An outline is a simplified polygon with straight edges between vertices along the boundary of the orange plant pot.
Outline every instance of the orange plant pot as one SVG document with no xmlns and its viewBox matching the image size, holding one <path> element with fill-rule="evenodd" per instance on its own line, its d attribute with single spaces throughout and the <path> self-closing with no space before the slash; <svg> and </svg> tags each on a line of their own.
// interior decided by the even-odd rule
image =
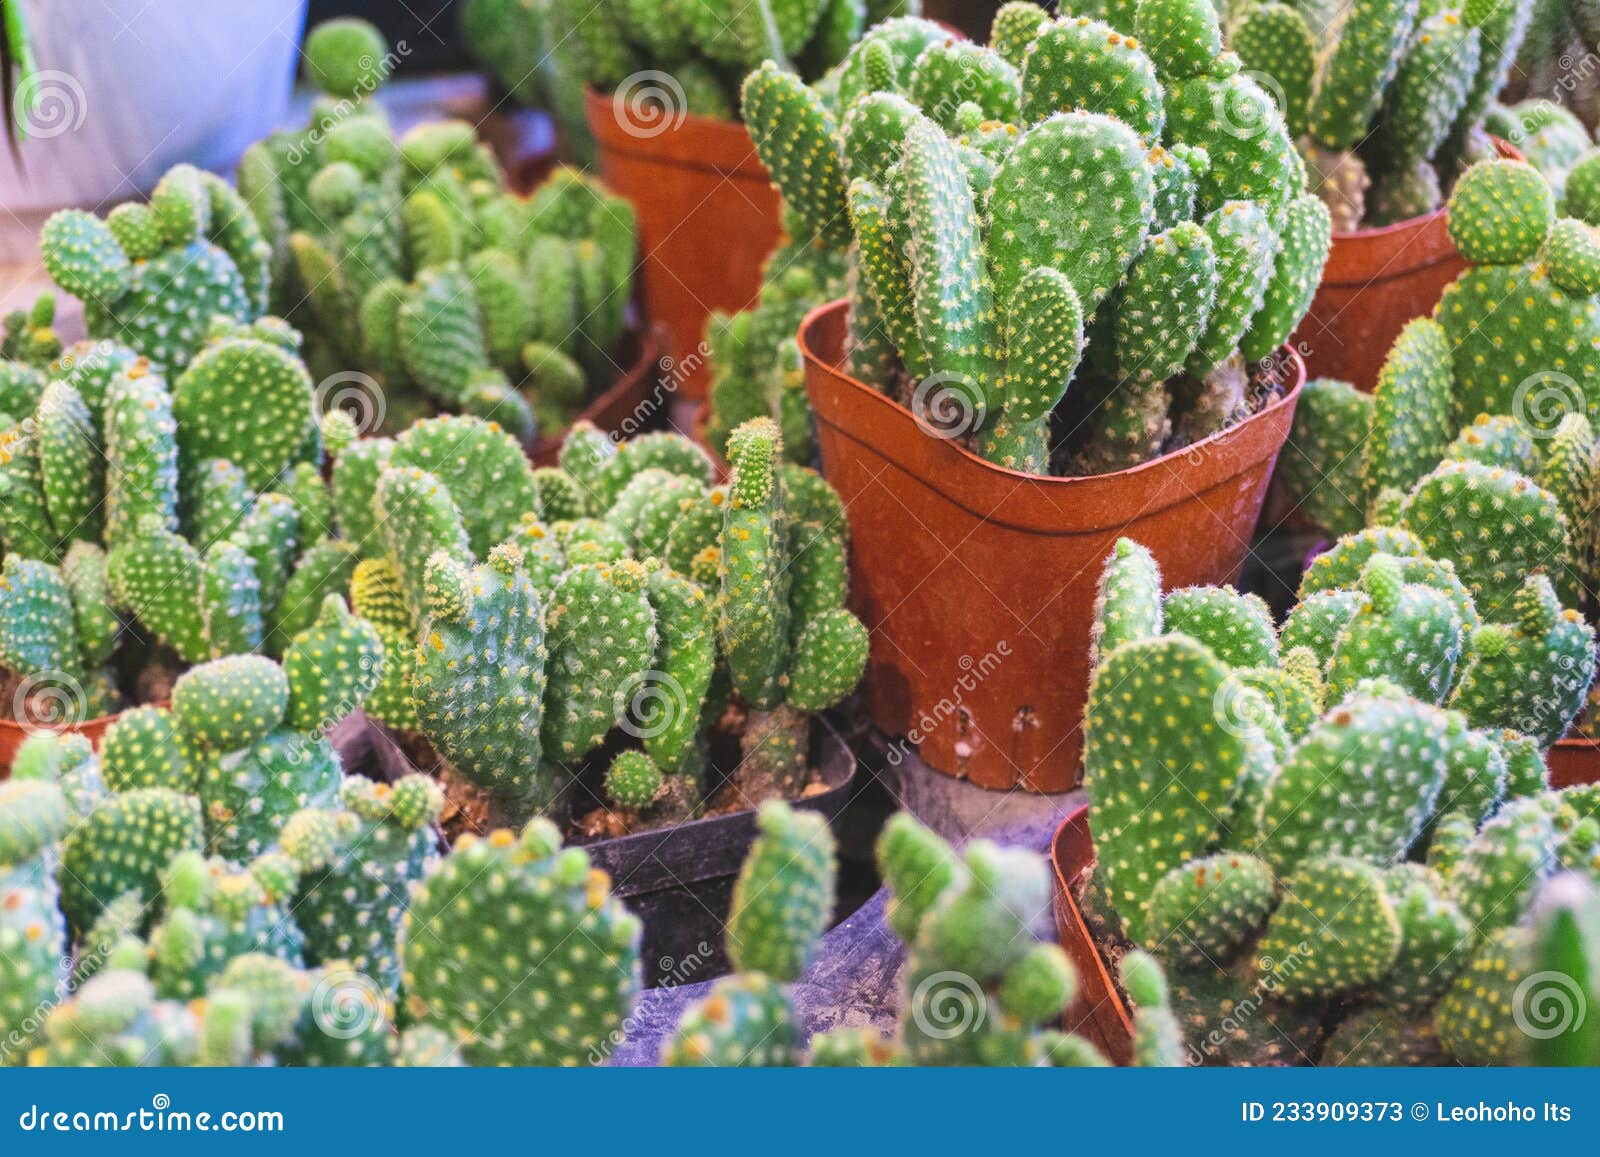
<svg viewBox="0 0 1600 1157">
<path fill-rule="evenodd" d="M 82 734 L 98 749 L 106 731 L 120 717 L 121 711 L 113 714 L 89 719 L 77 724 L 55 726 L 34 724 L 25 726 L 10 720 L 0 720 L 0 779 L 8 778 L 17 752 L 30 735 L 40 731 Z"/>
<path fill-rule="evenodd" d="M 1069 813 L 1052 841 L 1051 858 L 1055 880 L 1054 903 L 1059 942 L 1074 966 L 1080 980 L 1076 998 L 1063 1017 L 1063 1030 L 1080 1034 L 1097 1046 L 1116 1065 L 1130 1065 L 1133 1057 L 1133 1030 L 1130 1016 L 1074 897 L 1074 886 L 1095 862 L 1095 851 L 1089 825 L 1089 811 L 1087 803 Z"/>
<path fill-rule="evenodd" d="M 1444 206 L 1431 213 L 1388 226 L 1334 234 L 1318 291 L 1290 343 L 1306 362 L 1308 376 L 1342 379 L 1370 393 L 1392 344 L 1407 321 L 1431 313 L 1446 287 L 1467 267 L 1447 233 Z M 1523 160 L 1522 154 L 1506 142 L 1495 139 L 1496 148 L 1506 159 Z"/>
<path fill-rule="evenodd" d="M 1564 738 L 1553 745 L 1545 755 L 1550 787 L 1559 788 L 1600 783 L 1600 740 L 1585 738 Z"/>
<path fill-rule="evenodd" d="M 780 200 L 743 124 L 678 113 L 644 114 L 621 93 L 616 97 L 590 90 L 586 94 L 587 121 L 596 142 L 600 171 L 607 185 L 635 205 L 640 240 L 642 293 L 648 319 L 664 324 L 682 379 L 681 391 L 686 398 L 705 397 L 711 370 L 704 344 L 707 317 L 715 310 L 739 311 L 754 304 L 759 293 L 761 267 L 780 237 Z"/>
<path fill-rule="evenodd" d="M 1083 710 L 1090 676 L 1089 639 L 1101 564 L 1118 537 L 1129 536 L 1151 549 L 1169 586 L 1225 582 L 1235 574 L 1247 551 L 1279 450 L 1288 435 L 1305 370 L 1289 352 L 1283 395 L 1243 422 L 1191 446 L 1128 470 L 1094 477 L 1039 477 L 1003 469 L 925 431 L 907 409 L 840 370 L 847 304 L 841 300 L 812 311 L 799 329 L 809 398 L 817 419 L 823 473 L 842 497 L 853 527 L 850 565 L 853 608 L 872 632 L 864 696 L 878 727 L 917 742 L 924 762 L 993 789 L 1067 790 L 1080 779 Z"/>
</svg>

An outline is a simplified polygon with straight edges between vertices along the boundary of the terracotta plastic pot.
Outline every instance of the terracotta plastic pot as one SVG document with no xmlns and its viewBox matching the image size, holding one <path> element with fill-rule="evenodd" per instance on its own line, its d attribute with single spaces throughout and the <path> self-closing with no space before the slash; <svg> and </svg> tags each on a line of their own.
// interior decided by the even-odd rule
<svg viewBox="0 0 1600 1157">
<path fill-rule="evenodd" d="M 25 726 L 10 720 L 0 720 L 0 779 L 8 778 L 17 751 L 30 735 L 40 731 L 83 734 L 97 749 L 106 731 L 120 716 L 121 711 L 71 725 L 59 726 L 32 724 Z"/>
<path fill-rule="evenodd" d="M 1132 1062 L 1133 1034 L 1130 1016 L 1075 899 L 1074 888 L 1096 858 L 1089 826 L 1089 809 L 1085 803 L 1070 812 L 1055 835 L 1051 856 L 1055 879 L 1054 903 L 1059 943 L 1073 963 L 1079 977 L 1078 995 L 1063 1017 L 1063 1029 L 1080 1034 L 1096 1045 L 1114 1064 L 1127 1065 Z"/>
<path fill-rule="evenodd" d="M 1564 788 L 1573 786 L 1600 783 L 1600 740 L 1584 738 L 1567 738 L 1559 741 L 1550 748 L 1546 756 L 1546 763 L 1550 785 L 1555 788 Z"/>
<path fill-rule="evenodd" d="M 864 694 L 877 726 L 918 743 L 923 761 L 986 787 L 1065 791 L 1079 779 L 1082 715 L 1090 674 L 1088 649 L 1096 587 L 1103 560 L 1119 536 L 1130 536 L 1152 550 L 1170 587 L 1226 581 L 1234 575 L 1246 554 L 1278 452 L 1288 435 L 1305 367 L 1289 352 L 1284 395 L 1233 428 L 1130 470 L 1092 477 L 1064 478 L 1029 476 L 992 465 L 948 440 L 930 436 L 907 409 L 839 370 L 847 307 L 841 300 L 813 311 L 799 329 L 810 401 L 816 414 L 823 472 L 845 502 L 852 525 L 852 607 L 873 633 Z"/>
<path fill-rule="evenodd" d="M 579 415 L 579 420 L 587 420 L 602 431 L 626 438 L 660 424 L 671 390 L 664 386 L 657 372 L 660 367 L 661 341 L 654 329 L 642 333 L 631 330 L 624 338 L 615 358 L 625 369 L 612 385 L 588 404 Z M 540 436 L 527 453 L 536 466 L 556 466 L 565 431 L 557 436 Z"/>
<path fill-rule="evenodd" d="M 703 344 L 707 317 L 714 310 L 741 311 L 754 303 L 759 293 L 761 266 L 780 238 L 779 197 L 742 124 L 669 111 L 643 112 L 636 100 L 641 88 L 610 94 L 586 92 L 587 120 L 596 142 L 600 171 L 607 185 L 635 205 L 642 254 L 641 279 L 647 317 L 667 327 L 671 353 L 681 370 L 680 392 L 687 398 L 703 397 L 709 383 L 709 364 Z"/>
<path fill-rule="evenodd" d="M 1290 343 L 1304 359 L 1310 377 L 1331 377 L 1348 381 L 1364 391 L 1371 391 L 1393 341 L 1408 321 L 1431 313 L 1443 291 L 1467 266 L 1448 236 L 1443 206 L 1432 213 L 1384 227 L 1335 234 L 1316 296 Z M 1505 158 L 1521 160 L 1523 154 L 1507 143 L 1496 138 L 1496 148 Z"/>
</svg>

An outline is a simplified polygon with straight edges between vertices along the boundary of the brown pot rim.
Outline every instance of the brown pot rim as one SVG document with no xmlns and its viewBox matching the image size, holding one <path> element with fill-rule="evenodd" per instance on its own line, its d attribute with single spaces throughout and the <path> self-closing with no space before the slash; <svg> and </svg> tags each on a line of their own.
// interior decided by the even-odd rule
<svg viewBox="0 0 1600 1157">
<path fill-rule="evenodd" d="M 1073 884 L 1095 861 L 1095 850 L 1089 824 L 1089 805 L 1083 802 L 1067 813 L 1052 839 L 1050 855 L 1055 884 L 1054 894 L 1058 941 L 1075 967 L 1080 981 L 1076 997 L 1063 1016 L 1063 1029 L 1089 1037 L 1116 1065 L 1132 1064 L 1133 1042 L 1132 1018 L 1091 934 L 1073 892 Z"/>
<path fill-rule="evenodd" d="M 647 383 L 651 369 L 659 364 L 662 348 L 661 337 L 656 327 L 630 326 L 625 332 L 618 347 L 626 366 L 612 384 L 586 404 L 573 422 L 587 421 L 608 433 L 621 433 L 608 427 L 618 424 L 613 420 L 614 411 L 625 406 Z M 540 435 L 527 450 L 528 456 L 538 465 L 555 465 L 569 428 L 556 435 Z"/>
<path fill-rule="evenodd" d="M 49 732 L 61 734 L 75 733 L 107 728 L 123 714 L 133 708 L 124 708 L 114 712 L 69 724 L 22 724 L 10 719 L 0 719 L 0 733 L 20 733 L 25 736 L 40 732 Z M 166 704 L 146 704 L 146 706 L 161 706 Z"/>
<path fill-rule="evenodd" d="M 1415 243 L 1425 247 L 1417 259 L 1403 266 L 1404 271 L 1420 271 L 1457 258 L 1458 254 L 1443 228 L 1447 205 L 1442 205 L 1426 214 L 1385 225 L 1332 233 L 1328 264 L 1319 283 L 1323 287 L 1362 287 L 1373 280 L 1372 268 L 1377 262 L 1375 255 L 1397 254 Z M 1490 137 L 1502 159 L 1525 161 L 1525 156 L 1511 144 L 1498 137 Z M 1355 266 L 1346 273 L 1344 266 Z"/>
<path fill-rule="evenodd" d="M 766 187 L 771 179 L 756 155 L 751 137 L 742 121 L 711 118 L 684 111 L 674 115 L 670 124 L 648 133 L 630 132 L 616 113 L 620 92 L 603 92 L 587 84 L 584 93 L 586 120 L 598 146 L 604 150 L 646 158 L 654 162 L 705 171 L 721 177 L 753 180 Z"/>
<path fill-rule="evenodd" d="M 804 360 L 830 382 L 856 390 L 882 409 L 883 421 L 869 424 L 881 441 L 872 448 L 932 492 L 976 519 L 1022 533 L 1053 535 L 1108 528 L 1078 521 L 1089 500 L 1096 500 L 1129 516 L 1149 515 L 1186 501 L 1237 474 L 1251 456 L 1247 433 L 1284 407 L 1294 408 L 1306 379 L 1305 364 L 1293 346 L 1280 346 L 1288 387 L 1282 394 L 1241 421 L 1203 439 L 1130 468 L 1097 475 L 1063 477 L 1027 474 L 991 463 L 953 441 L 928 435 L 910 411 L 892 398 L 853 377 L 818 347 L 817 331 L 825 321 L 849 307 L 845 298 L 814 307 L 801 322 L 798 335 Z M 1002 480 L 1015 484 L 1012 496 L 993 509 L 977 509 L 967 497 L 986 483 Z M 1001 515 L 1007 508 L 1021 508 L 1016 496 L 1043 499 L 1043 512 L 1057 517 L 1009 520 Z M 929 471 L 915 469 L 906 461 L 905 446 L 893 444 L 907 426 L 922 445 L 912 452 L 928 459 Z M 859 443 L 867 441 L 858 430 L 843 430 L 818 411 L 817 421 L 831 426 L 842 436 Z M 1182 486 L 1162 485 L 1162 476 L 1181 475 Z M 1159 500 L 1146 501 L 1153 492 Z"/>
</svg>

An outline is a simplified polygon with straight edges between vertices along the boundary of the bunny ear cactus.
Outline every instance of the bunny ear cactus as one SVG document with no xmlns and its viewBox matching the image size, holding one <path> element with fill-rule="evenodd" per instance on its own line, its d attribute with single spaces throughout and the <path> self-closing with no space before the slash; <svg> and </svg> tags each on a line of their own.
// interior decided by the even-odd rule
<svg viewBox="0 0 1600 1157">
<path fill-rule="evenodd" d="M 729 956 L 738 971 L 763 973 L 781 983 L 795 982 L 811 959 L 832 914 L 836 848 L 826 821 L 815 813 L 795 811 L 780 801 L 769 801 L 761 806 L 757 821 L 760 832 L 745 861 L 735 885 L 727 930 Z"/>
<path fill-rule="evenodd" d="M 152 928 L 148 939 L 153 975 L 159 996 L 170 999 L 193 999 L 202 995 L 210 978 L 222 972 L 232 957 L 258 952 L 298 965 L 301 959 L 301 933 L 287 906 L 288 895 L 271 895 L 248 869 L 230 869 L 193 851 L 176 855 L 164 871 L 161 893 L 164 910 L 161 920 Z"/>
<path fill-rule="evenodd" d="M 1169 870 L 1206 853 L 1219 835 L 1220 821 L 1234 795 L 1244 761 L 1244 741 L 1219 723 L 1218 701 L 1228 672 L 1207 648 L 1184 635 L 1127 641 L 1103 659 L 1091 682 L 1087 719 L 1085 782 L 1094 811 L 1099 858 L 1111 903 L 1135 929 L 1140 927 L 1155 887 Z"/>
<path fill-rule="evenodd" d="M 1511 622 L 1488 622 L 1472 634 L 1458 689 L 1450 703 L 1478 727 L 1511 728 L 1530 736 L 1546 748 L 1561 737 L 1582 708 L 1595 672 L 1595 632 L 1574 610 L 1562 608 L 1547 576 L 1532 573 L 1514 593 L 1507 608 Z"/>
<path fill-rule="evenodd" d="M 67 835 L 61 846 L 61 905 L 73 929 L 86 931 L 105 906 L 128 891 L 138 893 L 147 904 L 158 897 L 161 873 L 177 852 L 200 849 L 204 840 L 199 802 L 193 797 L 160 787 L 107 795 Z"/>
<path fill-rule="evenodd" d="M 465 838 L 418 885 L 402 924 L 401 951 L 404 990 L 413 1020 L 446 1029 L 458 1040 L 463 1054 L 472 1064 L 579 1064 L 600 1057 L 638 991 L 639 922 L 612 897 L 608 877 L 592 867 L 582 849 L 564 849 L 552 823 L 535 819 L 517 836 L 502 830 L 482 840 Z"/>
<path fill-rule="evenodd" d="M 24 1051 L 37 1031 L 36 1020 L 40 1010 L 49 1008 L 66 981 L 63 966 L 69 951 L 65 925 L 53 898 L 35 889 L 20 887 L 0 887 L 0 1030 L 4 1031 L 8 1047 Z"/>
<path fill-rule="evenodd" d="M 913 1064 L 1013 1065 L 1038 1063 L 1054 1038 L 1042 1027 L 1057 1019 L 1076 993 L 1076 975 L 1058 946 L 1034 940 L 1031 923 L 1048 902 L 1049 884 L 1043 862 L 1034 854 L 974 840 L 959 858 L 936 835 L 905 814 L 893 817 L 880 838 L 878 856 L 896 908 L 894 925 L 911 950 L 905 971 L 900 1035 Z M 925 870 L 929 862 L 944 868 L 931 878 Z"/>
<path fill-rule="evenodd" d="M 151 360 L 160 373 L 181 372 L 202 347 L 213 318 L 219 315 L 249 322 L 265 310 L 270 249 L 241 198 L 219 178 L 180 164 L 161 178 L 147 206 L 128 206 L 104 221 L 79 210 L 62 210 L 45 223 L 41 236 L 41 256 L 52 279 L 65 291 L 83 300 L 90 336 L 120 340 Z"/>
<path fill-rule="evenodd" d="M 411 775 L 391 787 L 352 775 L 340 787 L 343 810 L 313 809 L 297 813 L 285 825 L 280 842 L 300 874 L 293 910 L 306 935 L 306 957 L 313 963 L 345 961 L 377 983 L 392 999 L 400 980 L 396 939 L 411 887 L 434 863 L 432 826 L 444 803 L 440 789 L 424 776 Z"/>
<path fill-rule="evenodd" d="M 1465 423 L 1480 414 L 1515 414 L 1535 427 L 1553 428 L 1567 412 L 1596 412 L 1587 386 L 1597 368 L 1596 340 L 1600 340 L 1600 307 L 1579 271 L 1566 264 L 1583 251 L 1548 242 L 1555 221 L 1554 196 L 1543 176 L 1525 163 L 1497 160 L 1476 164 L 1462 176 L 1451 196 L 1446 220 L 1453 240 L 1472 266 L 1447 287 L 1435 313 L 1452 344 L 1457 423 Z M 1508 360 L 1522 368 L 1508 371 Z"/>
<path fill-rule="evenodd" d="M 539 735 L 546 713 L 548 654 L 544 603 L 521 567 L 521 551 L 512 545 L 497 548 L 486 565 L 472 569 L 445 553 L 430 557 L 426 572 L 427 602 L 419 630 L 411 693 L 420 727 L 453 764 L 510 809 L 534 812 L 549 802 L 554 790 L 531 737 Z"/>
<path fill-rule="evenodd" d="M 316 430 L 312 379 L 295 349 L 246 333 L 223 332 L 197 353 L 173 385 L 172 408 L 181 460 L 192 470 L 213 457 L 234 463 L 244 470 L 248 484 L 255 490 L 267 489 L 290 464 Z"/>
</svg>

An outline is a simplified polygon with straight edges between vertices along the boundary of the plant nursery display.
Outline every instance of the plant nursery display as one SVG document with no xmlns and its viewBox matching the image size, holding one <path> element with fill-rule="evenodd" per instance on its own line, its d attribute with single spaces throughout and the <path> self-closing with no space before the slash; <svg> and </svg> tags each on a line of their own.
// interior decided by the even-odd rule
<svg viewBox="0 0 1600 1157">
<path fill-rule="evenodd" d="M 158 1069 L 178 1094 L 202 1067 L 258 1089 L 256 1124 L 310 1077 L 257 1068 L 1298 1068 L 1221 1103 L 1228 1129 L 1278 1128 L 1257 1096 L 1292 1097 L 1301 1128 L 1358 1121 L 1367 1098 L 1405 1127 L 1574 1112 L 1555 1068 L 1600 1065 L 1600 178 L 1583 68 L 1563 57 L 1600 25 L 1565 0 L 1341 0 L 1340 4 L 1135 0 L 1056 8 L 1005 0 L 980 44 L 902 0 L 475 0 L 373 24 L 339 10 L 303 34 L 296 100 L 224 170 L 196 151 L 113 196 L 88 188 L 35 225 L 37 267 L 5 269 L 0 334 L 0 1055 L 27 1134 L 76 1128 L 83 1067 Z M 510 123 L 561 129 L 542 181 L 501 171 L 505 100 L 538 107 Z M 0 0 L 0 79 L 20 115 L 40 75 L 15 0 Z M 414 1146 L 445 1115 L 458 1142 L 513 1120 L 470 1091 L 456 1113 L 398 1112 Z M 1433 1066 L 1497 1097 L 1454 1108 L 1416 1083 Z M 462 75 L 413 56 L 413 30 L 487 69 Z M 484 1073 L 386 1074 L 385 1092 L 424 1079 L 434 1100 Z M 1198 1075 L 1127 1076 L 1175 1110 Z M 594 1133 L 587 1082 L 630 1079 L 591 1073 L 561 1109 Z M 160 1128 L 201 1117 L 146 1089 Z M 1310 1069 L 1388 1066 L 1370 1089 Z M 1017 1133 L 1029 1105 L 966 1115 Z M 166 67 L 184 76 L 213 54 L 183 45 Z M 348 1118 L 350 1102 L 324 1073 L 315 1091 Z M 80 110 L 113 132 L 115 101 Z"/>
<path fill-rule="evenodd" d="M 1281 475 L 1303 513 L 1333 534 L 1397 535 L 1383 549 L 1402 555 L 1426 553 L 1448 561 L 1489 619 L 1504 613 L 1521 597 L 1524 574 L 1538 570 L 1571 613 L 1594 611 L 1599 578 L 1596 538 L 1600 445 L 1592 428 L 1600 407 L 1593 390 L 1599 284 L 1588 274 L 1597 236 L 1585 221 L 1556 215 L 1554 192 L 1527 164 L 1492 160 L 1467 171 L 1452 197 L 1447 218 L 1451 235 L 1472 266 L 1447 288 L 1433 317 L 1410 320 L 1390 352 L 1371 396 L 1331 379 L 1307 385 Z M 1318 558 L 1307 579 L 1335 565 Z M 1560 739 L 1565 722 L 1543 740 Z"/>
</svg>

